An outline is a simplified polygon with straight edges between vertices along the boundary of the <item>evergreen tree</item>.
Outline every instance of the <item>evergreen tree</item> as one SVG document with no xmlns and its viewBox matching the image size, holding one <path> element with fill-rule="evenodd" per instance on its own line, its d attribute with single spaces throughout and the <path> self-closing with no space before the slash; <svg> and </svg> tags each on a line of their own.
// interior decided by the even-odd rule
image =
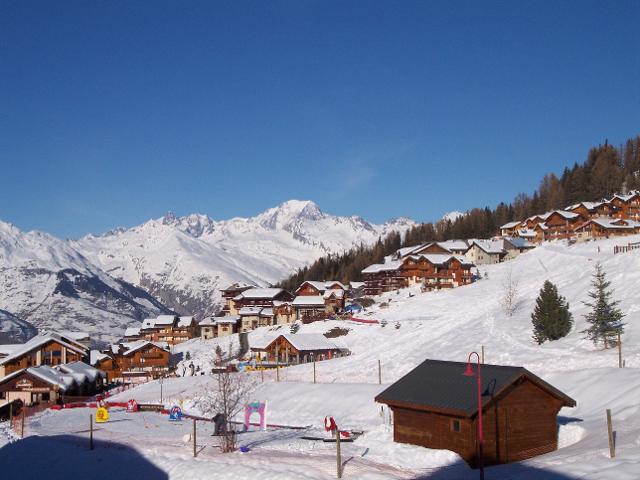
<svg viewBox="0 0 640 480">
<path fill-rule="evenodd" d="M 595 345 L 602 340 L 606 349 L 608 348 L 611 337 L 623 332 L 623 324 L 621 321 L 625 314 L 616 306 L 620 303 L 612 298 L 613 291 L 609 288 L 612 283 L 606 279 L 606 275 L 600 263 L 597 263 L 592 282 L 592 289 L 589 293 L 592 302 L 583 302 L 586 306 L 591 307 L 591 311 L 585 316 L 586 321 L 590 324 L 589 328 L 583 331 L 588 339 L 592 340 Z"/>
<path fill-rule="evenodd" d="M 565 336 L 569 333 L 573 324 L 572 316 L 569 310 L 569 305 L 564 298 L 558 292 L 557 288 L 554 284 L 547 280 L 543 286 L 536 301 L 536 305 L 531 316 L 534 329 L 533 336 L 534 339 L 539 345 L 548 340 L 556 340 Z"/>
</svg>

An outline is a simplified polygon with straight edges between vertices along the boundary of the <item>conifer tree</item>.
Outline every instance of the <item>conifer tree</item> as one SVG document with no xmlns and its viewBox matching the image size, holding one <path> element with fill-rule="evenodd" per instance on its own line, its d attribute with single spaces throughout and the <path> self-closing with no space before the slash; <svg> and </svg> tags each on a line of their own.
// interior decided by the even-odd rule
<svg viewBox="0 0 640 480">
<path fill-rule="evenodd" d="M 586 306 L 591 307 L 591 311 L 584 317 L 590 326 L 581 333 L 586 333 L 586 338 L 591 339 L 595 345 L 602 340 L 606 349 L 608 348 L 610 338 L 624 331 L 622 320 L 624 313 L 616 306 L 620 303 L 612 298 L 613 291 L 609 288 L 612 283 L 606 279 L 606 275 L 600 263 L 597 263 L 592 282 L 592 289 L 588 295 L 592 300 L 589 302 L 583 302 Z"/>
<path fill-rule="evenodd" d="M 570 332 L 573 322 L 572 316 L 569 310 L 569 305 L 564 298 L 558 292 L 557 288 L 554 284 L 547 280 L 543 286 L 536 301 L 536 305 L 531 316 L 534 329 L 533 334 L 533 338 L 539 345 L 548 340 L 556 340 L 565 336 Z"/>
</svg>

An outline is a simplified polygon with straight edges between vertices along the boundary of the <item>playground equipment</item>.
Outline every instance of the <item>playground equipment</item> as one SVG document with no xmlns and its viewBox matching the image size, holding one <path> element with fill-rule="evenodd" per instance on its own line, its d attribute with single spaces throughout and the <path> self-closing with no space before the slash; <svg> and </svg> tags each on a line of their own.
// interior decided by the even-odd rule
<svg viewBox="0 0 640 480">
<path fill-rule="evenodd" d="M 260 428 L 266 431 L 267 424 L 266 417 L 267 405 L 267 401 L 263 402 L 254 402 L 250 403 L 245 406 L 244 427 L 244 431 L 248 430 L 250 423 L 250 417 L 254 412 L 260 414 Z"/>
<path fill-rule="evenodd" d="M 108 410 L 104 407 L 98 407 L 96 411 L 95 417 L 96 419 L 96 423 L 104 423 L 108 421 L 109 419 L 109 415 Z"/>
<path fill-rule="evenodd" d="M 138 412 L 139 410 L 139 408 L 137 403 L 134 399 L 130 399 L 127 403 L 126 411 L 129 413 Z"/>
<path fill-rule="evenodd" d="M 182 411 L 180 407 L 176 405 L 173 405 L 169 411 L 169 420 L 177 422 L 181 421 L 183 415 Z"/>
</svg>

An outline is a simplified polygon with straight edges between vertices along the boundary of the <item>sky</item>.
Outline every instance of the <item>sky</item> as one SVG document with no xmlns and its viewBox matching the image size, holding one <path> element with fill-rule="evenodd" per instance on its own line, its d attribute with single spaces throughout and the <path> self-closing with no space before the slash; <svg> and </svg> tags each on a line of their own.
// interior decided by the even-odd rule
<svg viewBox="0 0 640 480">
<path fill-rule="evenodd" d="M 606 141 L 616 144 L 640 133 L 640 1 L 607 2 L 347 1 L 84 1 L 46 2 L 2 0 L 0 10 L 0 219 L 26 230 L 35 228 L 68 238 L 136 225 L 170 211 L 178 215 L 205 213 L 217 220 L 252 215 L 292 198 L 313 200 L 327 213 L 361 216 L 375 223 L 403 215 L 422 221 L 438 219 L 446 212 L 511 201 L 518 192 L 532 192 L 545 174 L 585 160 L 588 149 Z"/>
</svg>

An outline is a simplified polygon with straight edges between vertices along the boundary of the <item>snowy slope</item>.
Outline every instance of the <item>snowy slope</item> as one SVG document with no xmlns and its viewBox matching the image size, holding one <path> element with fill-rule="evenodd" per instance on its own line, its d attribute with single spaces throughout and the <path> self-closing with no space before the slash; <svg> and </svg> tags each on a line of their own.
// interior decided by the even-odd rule
<svg viewBox="0 0 640 480">
<path fill-rule="evenodd" d="M 196 214 L 178 218 L 171 214 L 129 229 L 118 229 L 99 236 L 90 235 L 70 244 L 111 275 L 142 287 L 179 313 L 194 314 L 200 318 L 216 311 L 220 301 L 219 289 L 237 281 L 266 285 L 277 282 L 303 266 L 326 254 L 340 252 L 362 243 L 370 244 L 394 230 L 403 232 L 415 223 L 411 220 L 400 218 L 381 225 L 372 224 L 359 217 L 339 217 L 323 213 L 314 202 L 290 200 L 255 217 L 216 221 L 205 215 Z"/>
<path fill-rule="evenodd" d="M 20 337 L 33 335 L 33 326 L 42 329 L 60 329 L 85 331 L 102 340 L 118 339 L 123 329 L 147 316 L 155 315 L 169 310 L 143 290 L 106 274 L 66 242 L 42 232 L 23 232 L 12 225 L 0 221 L 0 309 L 10 313 L 2 319 L 1 330 L 21 332 Z"/>
<path fill-rule="evenodd" d="M 37 334 L 37 328 L 27 322 L 4 310 L 0 309 L 0 343 L 21 343 L 25 342 Z"/>
<path fill-rule="evenodd" d="M 365 325 L 347 321 L 318 322 L 300 327 L 300 333 L 325 332 L 337 326 L 350 329 L 344 339 L 353 352 L 352 356 L 316 363 L 317 385 L 312 385 L 312 364 L 281 369 L 279 385 L 269 371 L 253 397 L 269 401 L 272 422 L 320 427 L 323 415 L 334 414 L 340 423 L 368 431 L 354 444 L 360 447 L 354 456 L 364 463 L 349 471 L 349 478 L 436 478 L 445 480 L 477 478 L 478 472 L 467 468 L 453 457 L 429 450 L 393 444 L 378 405 L 373 402 L 377 387 L 377 360 L 381 359 L 383 384 L 390 384 L 426 358 L 465 361 L 469 352 L 485 346 L 486 362 L 524 366 L 576 399 L 577 407 L 560 411 L 559 450 L 524 462 L 488 468 L 488 478 L 552 480 L 587 479 L 636 479 L 640 470 L 640 405 L 640 326 L 637 322 L 640 310 L 640 250 L 614 256 L 612 246 L 640 240 L 640 236 L 570 246 L 559 242 L 544 245 L 509 262 L 480 268 L 489 276 L 475 284 L 447 291 L 424 293 L 412 289 L 386 294 L 377 300 L 390 303 L 386 308 L 373 307 L 362 316 L 387 323 L 375 325 Z M 315 446 L 294 439 L 283 442 L 265 435 L 248 456 L 235 456 L 236 466 L 226 473 L 241 479 L 246 472 L 277 478 L 330 478 L 330 473 L 319 470 L 321 462 Z M 623 349 L 626 368 L 617 368 L 617 351 L 594 346 L 579 333 L 586 327 L 583 317 L 595 261 L 601 262 L 627 315 Z M 530 314 L 539 289 L 547 278 L 554 282 L 570 304 L 576 325 L 565 339 L 538 345 L 532 340 Z M 204 385 L 215 381 L 215 377 L 182 377 L 165 383 L 165 403 L 183 401 L 186 409 L 196 408 L 192 400 L 203 394 Z M 230 339 L 191 342 L 179 347 L 190 352 L 194 362 L 206 371 L 215 345 L 227 346 Z M 519 282 L 519 307 L 513 317 L 507 317 L 502 310 L 503 283 L 509 274 Z M 183 462 L 183 473 L 170 469 L 167 457 L 155 455 L 155 451 L 146 450 L 144 455 L 169 473 L 171 478 L 189 478 L 204 467 Z M 120 400 L 133 397 L 145 401 L 157 401 L 159 386 L 154 382 L 119 395 Z M 605 409 L 612 408 L 618 455 L 615 459 L 608 459 Z M 225 458 L 208 458 L 209 465 L 229 465 Z M 251 333 L 250 338 L 276 333 L 264 328 Z M 276 471 L 283 461 L 289 468 L 284 472 Z M 255 380 L 260 382 L 260 373 L 254 373 Z M 434 463 L 444 468 L 432 470 Z M 290 452 L 295 451 L 295 462 Z"/>
</svg>

